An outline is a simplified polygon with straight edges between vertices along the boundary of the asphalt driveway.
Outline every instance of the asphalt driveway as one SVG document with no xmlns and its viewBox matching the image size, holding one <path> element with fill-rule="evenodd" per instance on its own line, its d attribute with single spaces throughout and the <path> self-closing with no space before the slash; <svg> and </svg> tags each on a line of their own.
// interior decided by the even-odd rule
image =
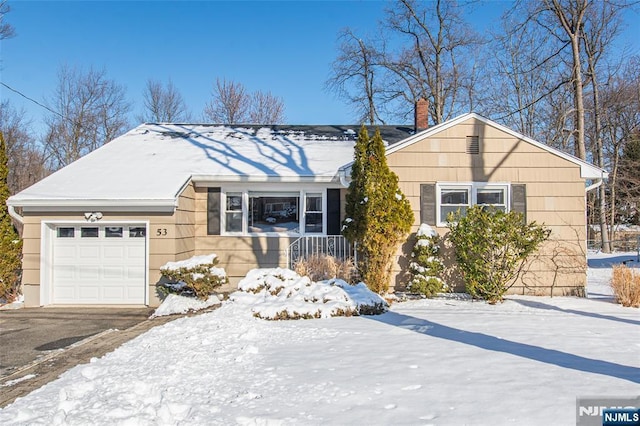
<svg viewBox="0 0 640 426">
<path fill-rule="evenodd" d="M 12 310 L 0 310 L 0 379 L 9 375 L 15 371 L 38 360 L 51 353 L 67 347 L 87 338 L 109 330 L 125 330 L 146 320 L 154 312 L 153 308 L 61 308 L 27 308 Z"/>
</svg>

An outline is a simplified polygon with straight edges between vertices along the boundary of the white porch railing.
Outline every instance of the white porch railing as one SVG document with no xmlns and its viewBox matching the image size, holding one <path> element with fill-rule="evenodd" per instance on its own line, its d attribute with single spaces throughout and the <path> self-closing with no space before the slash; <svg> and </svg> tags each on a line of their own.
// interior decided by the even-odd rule
<svg viewBox="0 0 640 426">
<path fill-rule="evenodd" d="M 294 241 L 286 250 L 287 264 L 287 268 L 292 268 L 296 261 L 307 258 L 311 256 L 324 254 L 330 256 L 343 260 L 351 258 L 357 263 L 357 252 L 352 244 L 342 236 L 303 236 Z"/>
</svg>

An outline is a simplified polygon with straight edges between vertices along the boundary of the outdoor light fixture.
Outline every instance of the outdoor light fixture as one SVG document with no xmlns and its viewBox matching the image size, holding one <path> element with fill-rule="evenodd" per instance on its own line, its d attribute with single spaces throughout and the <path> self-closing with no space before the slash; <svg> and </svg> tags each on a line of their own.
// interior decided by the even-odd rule
<svg viewBox="0 0 640 426">
<path fill-rule="evenodd" d="M 103 214 L 100 212 L 85 212 L 84 215 L 85 219 L 90 222 L 95 222 L 99 220 L 103 217 Z"/>
</svg>

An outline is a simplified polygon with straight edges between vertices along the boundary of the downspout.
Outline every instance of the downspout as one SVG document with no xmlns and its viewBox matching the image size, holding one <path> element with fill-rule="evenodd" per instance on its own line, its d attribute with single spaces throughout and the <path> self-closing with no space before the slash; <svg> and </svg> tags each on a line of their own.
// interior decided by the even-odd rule
<svg viewBox="0 0 640 426">
<path fill-rule="evenodd" d="M 592 190 L 596 189 L 599 187 L 603 184 L 603 179 L 601 178 L 599 178 L 595 183 L 589 186 L 585 189 L 585 194 Z"/>
<path fill-rule="evenodd" d="M 340 182 L 343 187 L 348 188 L 350 184 L 349 179 L 350 181 L 350 175 L 348 179 L 345 169 L 340 169 L 339 172 L 339 178 Z"/>
<path fill-rule="evenodd" d="M 8 205 L 8 212 L 11 218 L 12 218 L 21 225 L 23 225 L 24 224 L 24 220 L 23 216 L 19 215 L 15 209 L 16 208 L 12 205 Z"/>
</svg>

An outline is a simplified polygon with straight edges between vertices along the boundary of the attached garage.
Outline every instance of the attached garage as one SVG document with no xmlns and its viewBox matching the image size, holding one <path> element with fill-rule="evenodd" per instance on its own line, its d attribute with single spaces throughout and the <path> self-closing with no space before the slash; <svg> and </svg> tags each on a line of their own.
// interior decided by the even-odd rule
<svg viewBox="0 0 640 426">
<path fill-rule="evenodd" d="M 51 267 L 47 271 L 50 276 L 43 281 L 50 283 L 48 293 L 44 287 L 44 298 L 49 304 L 90 305 L 142 305 L 147 303 L 146 291 L 147 287 L 147 224 L 131 223 L 85 223 L 80 224 L 66 223 L 48 224 L 49 243 L 45 258 L 49 258 Z"/>
</svg>

